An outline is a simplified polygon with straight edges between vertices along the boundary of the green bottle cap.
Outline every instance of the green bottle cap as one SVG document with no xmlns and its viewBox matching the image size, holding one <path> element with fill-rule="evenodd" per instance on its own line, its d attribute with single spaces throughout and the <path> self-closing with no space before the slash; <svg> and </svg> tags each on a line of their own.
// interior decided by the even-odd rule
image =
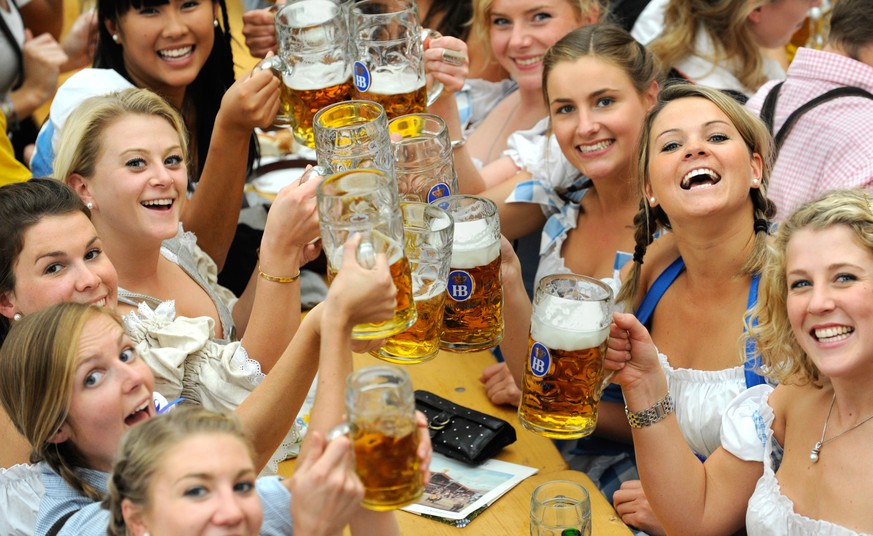
<svg viewBox="0 0 873 536">
<path fill-rule="evenodd" d="M 565 529 L 561 532 L 561 536 L 582 536 L 582 532 L 579 530 L 575 528 L 567 528 L 569 529 Z"/>
</svg>

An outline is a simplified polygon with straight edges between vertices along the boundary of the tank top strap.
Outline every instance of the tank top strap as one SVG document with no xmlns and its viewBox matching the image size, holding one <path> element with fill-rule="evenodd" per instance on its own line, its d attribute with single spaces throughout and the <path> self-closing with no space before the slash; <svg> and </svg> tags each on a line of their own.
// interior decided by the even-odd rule
<svg viewBox="0 0 873 536">
<path fill-rule="evenodd" d="M 757 372 L 762 367 L 762 360 L 754 341 L 750 338 L 746 340 L 744 370 L 745 379 L 747 388 L 766 383 L 766 379 Z M 747 304 L 747 319 L 748 314 L 757 302 L 760 274 L 757 273 L 752 276 Z M 757 325 L 757 316 L 750 319 L 751 326 Z M 744 326 L 744 333 L 747 331 Z"/>
<path fill-rule="evenodd" d="M 666 291 L 686 267 L 682 258 L 678 257 L 658 276 L 643 298 L 635 313 L 635 315 L 642 324 L 647 325 L 655 308 Z"/>
</svg>

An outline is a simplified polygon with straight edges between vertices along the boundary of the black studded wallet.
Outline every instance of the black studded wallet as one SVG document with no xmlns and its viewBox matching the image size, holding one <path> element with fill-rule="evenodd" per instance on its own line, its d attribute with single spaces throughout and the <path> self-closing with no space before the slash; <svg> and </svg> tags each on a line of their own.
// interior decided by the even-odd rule
<svg viewBox="0 0 873 536">
<path fill-rule="evenodd" d="M 496 455 L 500 450 L 516 441 L 516 432 L 512 425 L 506 421 L 457 404 L 425 390 L 415 390 L 415 405 L 427 418 L 434 451 L 470 464 L 479 464 Z"/>
</svg>

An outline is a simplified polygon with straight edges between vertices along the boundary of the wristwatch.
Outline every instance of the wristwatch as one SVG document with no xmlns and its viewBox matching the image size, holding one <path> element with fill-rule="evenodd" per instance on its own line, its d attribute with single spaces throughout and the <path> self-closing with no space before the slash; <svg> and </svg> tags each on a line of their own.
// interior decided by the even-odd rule
<svg viewBox="0 0 873 536">
<path fill-rule="evenodd" d="M 625 405 L 625 410 L 628 421 L 632 428 L 644 428 L 663 420 L 666 416 L 674 412 L 675 408 L 673 400 L 669 392 L 665 396 L 650 407 L 638 412 L 631 412 Z"/>
</svg>

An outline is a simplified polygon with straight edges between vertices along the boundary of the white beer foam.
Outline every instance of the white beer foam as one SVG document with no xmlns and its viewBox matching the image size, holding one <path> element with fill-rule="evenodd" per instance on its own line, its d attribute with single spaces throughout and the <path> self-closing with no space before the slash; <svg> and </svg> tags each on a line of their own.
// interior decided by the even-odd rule
<svg viewBox="0 0 873 536">
<path fill-rule="evenodd" d="M 554 296 L 545 296 L 537 305 L 531 320 L 531 338 L 553 349 L 569 351 L 591 348 L 600 345 L 608 336 L 610 319 L 605 319 L 601 302 L 571 300 Z"/>
<path fill-rule="evenodd" d="M 414 92 L 418 90 L 425 85 L 426 80 L 415 73 L 407 70 L 397 72 L 383 71 L 380 70 L 371 74 L 371 85 L 367 92 L 382 95 L 396 95 Z"/>
<path fill-rule="evenodd" d="M 351 72 L 347 65 L 342 62 L 338 62 L 331 64 L 322 64 L 300 63 L 296 64 L 291 76 L 283 75 L 283 82 L 291 89 L 300 91 L 321 89 L 340 84 L 347 81 L 351 78 Z"/>
<path fill-rule="evenodd" d="M 454 226 L 454 235 L 451 266 L 454 269 L 469 269 L 489 264 L 500 255 L 500 240 L 495 240 L 486 220 L 475 220 L 467 222 L 456 222 Z"/>
</svg>

